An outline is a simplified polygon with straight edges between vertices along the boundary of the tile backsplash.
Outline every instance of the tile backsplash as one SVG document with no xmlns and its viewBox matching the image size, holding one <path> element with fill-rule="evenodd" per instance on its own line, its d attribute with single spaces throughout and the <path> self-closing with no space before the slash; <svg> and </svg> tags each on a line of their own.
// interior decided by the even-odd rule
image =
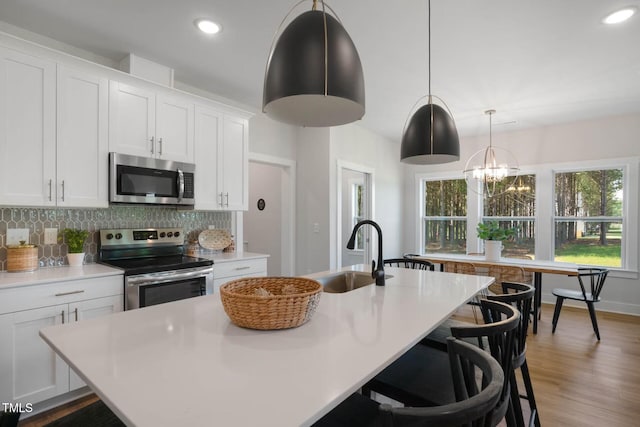
<svg viewBox="0 0 640 427">
<path fill-rule="evenodd" d="M 104 209 L 21 208 L 14 207 L 0 208 L 0 270 L 6 270 L 7 248 L 7 229 L 29 229 L 29 243 L 37 245 L 40 266 L 52 266 L 66 264 L 67 245 L 64 243 L 44 245 L 45 228 L 58 228 L 59 235 L 64 228 L 75 228 L 89 230 L 89 236 L 85 244 L 86 262 L 97 262 L 98 256 L 99 230 L 107 228 L 182 227 L 187 235 L 186 240 L 195 240 L 200 232 L 210 225 L 231 231 L 232 217 L 230 212 L 178 210 L 165 207 L 114 206 Z"/>
</svg>

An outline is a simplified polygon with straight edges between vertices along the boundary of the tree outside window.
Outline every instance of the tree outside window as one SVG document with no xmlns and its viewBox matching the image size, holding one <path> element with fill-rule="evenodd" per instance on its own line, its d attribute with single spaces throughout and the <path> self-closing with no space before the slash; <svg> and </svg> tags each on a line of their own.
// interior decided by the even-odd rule
<svg viewBox="0 0 640 427">
<path fill-rule="evenodd" d="M 423 249 L 425 253 L 466 253 L 467 205 L 467 186 L 464 179 L 453 179 L 449 180 L 424 180 L 423 231 Z"/>
<path fill-rule="evenodd" d="M 515 237 L 504 242 L 502 256 L 508 258 L 535 259 L 535 222 L 536 208 L 535 204 L 536 186 L 536 176 L 532 174 L 518 176 L 514 182 L 507 180 L 495 184 L 495 195 L 491 197 L 485 197 L 483 205 L 483 221 L 498 221 L 500 226 L 504 228 L 515 228 L 516 232 Z"/>
<path fill-rule="evenodd" d="M 555 173 L 555 235 L 554 258 L 557 261 L 571 262 L 580 264 L 618 267 L 622 266 L 623 212 L 623 199 L 624 195 L 623 180 L 623 169 L 600 169 L 600 170 Z"/>
</svg>

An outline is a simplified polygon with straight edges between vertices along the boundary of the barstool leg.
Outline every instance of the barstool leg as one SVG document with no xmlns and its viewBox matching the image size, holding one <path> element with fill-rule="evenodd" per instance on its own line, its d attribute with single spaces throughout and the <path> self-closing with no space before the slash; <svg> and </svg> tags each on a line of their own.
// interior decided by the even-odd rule
<svg viewBox="0 0 640 427">
<path fill-rule="evenodd" d="M 507 419 L 509 427 L 513 425 L 519 427 L 524 427 L 524 418 L 520 401 L 520 397 L 517 385 L 515 370 L 512 370 L 510 377 L 510 410 L 513 411 L 511 420 Z"/>
<path fill-rule="evenodd" d="M 520 367 L 526 392 L 526 397 L 529 403 L 531 411 L 531 416 L 533 419 L 536 427 L 540 427 L 540 421 L 536 403 L 533 389 L 527 363 L 526 358 L 525 359 L 521 367 Z M 529 426 L 531 423 L 529 421 Z"/>
</svg>

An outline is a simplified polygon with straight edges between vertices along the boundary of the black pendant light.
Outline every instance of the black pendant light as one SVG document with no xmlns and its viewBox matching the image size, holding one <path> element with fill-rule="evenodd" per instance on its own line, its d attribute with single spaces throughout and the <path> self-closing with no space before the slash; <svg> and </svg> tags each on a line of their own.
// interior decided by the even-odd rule
<svg viewBox="0 0 640 427">
<path fill-rule="evenodd" d="M 431 164 L 446 163 L 459 160 L 460 156 L 459 138 L 453 118 L 444 101 L 431 93 L 431 0 L 428 4 L 428 89 L 429 93 L 426 97 L 427 103 L 418 109 L 405 124 L 401 145 L 401 161 L 410 164 Z M 433 103 L 434 98 L 440 100 L 447 110 Z M 416 103 L 417 105 L 425 96 Z"/>
<path fill-rule="evenodd" d="M 316 127 L 325 127 L 345 124 L 361 119 L 365 112 L 365 102 L 364 79 L 360 58 L 352 40 L 340 21 L 325 11 L 325 6 L 335 15 L 332 9 L 321 0 L 322 10 L 317 10 L 317 0 L 313 0 L 313 10 L 302 13 L 286 27 L 271 49 L 265 72 L 263 99 L 263 112 L 273 119 L 293 125 Z M 275 36 L 291 12 L 286 15 Z M 296 3 L 294 8 L 304 1 Z"/>
</svg>

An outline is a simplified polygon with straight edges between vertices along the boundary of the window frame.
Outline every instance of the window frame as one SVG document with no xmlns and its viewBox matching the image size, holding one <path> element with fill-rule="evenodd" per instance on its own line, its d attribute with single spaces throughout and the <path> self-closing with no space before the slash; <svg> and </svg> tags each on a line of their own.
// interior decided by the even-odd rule
<svg viewBox="0 0 640 427">
<path fill-rule="evenodd" d="M 608 267 L 617 277 L 638 278 L 639 219 L 640 157 L 627 157 L 585 161 L 549 163 L 541 165 L 533 165 L 520 168 L 519 174 L 534 174 L 536 182 L 536 210 L 534 218 L 536 228 L 535 255 L 537 261 L 553 263 L 555 238 L 555 173 L 578 172 L 588 170 L 623 169 L 623 200 L 622 213 L 623 238 L 621 244 L 622 267 Z M 443 171 L 428 173 L 415 172 L 414 211 L 417 215 L 414 249 L 423 253 L 424 227 L 424 181 L 464 179 L 462 171 Z M 467 186 L 467 252 L 480 252 L 481 242 L 477 237 L 475 229 L 476 225 L 483 217 L 482 195 L 478 195 Z M 491 217 L 497 219 L 502 217 Z"/>
</svg>

